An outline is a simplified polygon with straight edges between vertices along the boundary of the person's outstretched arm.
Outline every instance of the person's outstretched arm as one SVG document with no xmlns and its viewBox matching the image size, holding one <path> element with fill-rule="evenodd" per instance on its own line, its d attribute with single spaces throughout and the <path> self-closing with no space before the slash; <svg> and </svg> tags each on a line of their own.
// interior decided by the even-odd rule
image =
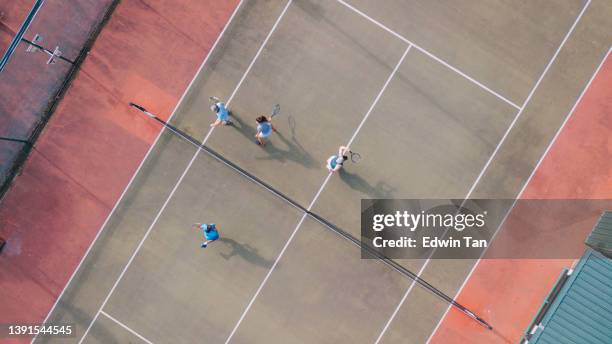
<svg viewBox="0 0 612 344">
<path fill-rule="evenodd" d="M 339 149 L 339 156 L 343 156 L 347 153 L 349 152 L 349 148 L 345 146 L 340 146 Z"/>
</svg>

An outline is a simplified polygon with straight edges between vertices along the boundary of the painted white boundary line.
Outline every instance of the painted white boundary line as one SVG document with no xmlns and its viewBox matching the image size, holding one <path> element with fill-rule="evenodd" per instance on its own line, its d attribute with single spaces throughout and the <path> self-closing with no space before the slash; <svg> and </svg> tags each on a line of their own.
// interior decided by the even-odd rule
<svg viewBox="0 0 612 344">
<path fill-rule="evenodd" d="M 340 3 L 371 22 L 408 44 L 414 46 L 418 50 L 422 52 L 441 64 L 452 70 L 496 97 L 518 110 L 520 107 L 500 94 L 494 91 L 480 82 L 461 71 L 457 68 L 451 65 L 445 61 L 396 32 L 374 19 L 355 7 L 342 0 L 336 0 Z"/>
<path fill-rule="evenodd" d="M 464 199 L 469 199 L 474 190 L 503 143 L 525 108 L 537 88 L 547 72 L 557 57 L 560 51 L 571 34 L 592 0 L 588 0 L 567 33 L 553 56 L 542 73 L 540 77 L 530 92 L 528 97 L 510 125 L 494 151 L 483 168 Z M 408 294 L 412 289 L 416 281 L 413 281 L 394 311 L 376 340 L 375 344 L 379 343 L 388 328 L 406 299 Z M 419 271 L 417 277 L 421 277 L 421 274 L 430 262 L 435 250 L 433 250 L 428 257 Z M 447 232 L 445 231 L 443 235 Z"/>
<path fill-rule="evenodd" d="M 190 169 L 193 163 L 202 149 L 199 147 L 162 206 L 135 250 L 117 279 L 94 317 L 78 343 L 81 344 L 86 337 L 90 329 L 97 319 L 116 288 L 122 279 L 131 264 L 146 240 L 168 204 L 184 178 Z M 227 102 L 228 106 L 247 75 L 257 59 L 274 31 L 289 7 L 292 1 L 293 0 L 289 0 L 287 4 L 279 16 L 254 57 L 234 90 L 230 98 Z M 211 128 L 202 143 L 204 145 L 214 129 L 215 128 Z"/>
<path fill-rule="evenodd" d="M 154 149 L 166 128 L 163 127 L 150 147 L 118 199 L 94 238 L 64 287 L 46 316 L 43 323 L 47 322 L 82 265 L 86 259 L 111 217 L 115 213 L 116 209 L 124 197 L 133 182 L 136 178 L 145 162 Z M 203 68 L 223 35 L 236 15 L 244 0 L 240 0 L 233 13 L 215 41 L 199 68 L 179 99 L 167 121 L 169 123 L 175 115 L 181 103 Z M 32 344 L 37 339 L 38 335 L 36 335 L 31 342 Z"/>
<path fill-rule="evenodd" d="M 611 47 L 606 54 L 589 80 L 587 84 L 579 96 L 579 97 L 566 117 L 560 128 L 558 130 L 542 156 L 536 165 L 534 169 L 530 175 L 527 181 L 523 186 L 518 194 L 517 198 L 520 198 L 526 187 L 528 183 L 532 178 L 536 171 L 538 169 L 544 158 L 547 155 L 553 144 L 557 139 L 563 129 L 578 105 L 584 95 L 588 89 L 603 65 L 608 58 L 612 50 Z"/>
<path fill-rule="evenodd" d="M 184 171 L 166 199 L 153 221 L 149 227 L 125 266 L 102 303 L 93 319 L 89 324 L 78 343 L 81 344 L 86 337 L 95 322 L 98 318 L 101 312 L 125 274 L 127 270 L 140 250 L 146 240 L 168 204 L 192 165 L 196 159 L 201 149 L 198 149 L 195 153 Z M 211 130 L 215 128 L 211 128 Z"/>
<path fill-rule="evenodd" d="M 259 294 L 265 285 L 267 281 L 285 252 L 291 242 L 301 226 L 301 225 L 307 216 L 307 213 L 304 213 L 297 225 L 281 250 L 278 256 L 269 270 L 261 283 L 253 296 L 247 305 L 236 324 L 229 335 L 224 344 L 230 343 L 229 342 L 232 338 L 243 320 L 250 309 L 256 298 Z"/>
<path fill-rule="evenodd" d="M 409 43 L 406 49 L 390 75 L 383 86 L 381 90 L 376 97 L 374 101 L 368 110 L 366 114 L 358 126 L 358 127 L 346 145 L 346 147 L 350 147 L 356 137 L 373 110 L 378 103 L 384 92 L 395 74 L 404 60 L 408 53 L 414 45 Z"/>
<path fill-rule="evenodd" d="M 512 211 L 516 203 L 521 197 L 524 191 L 545 158 L 561 133 L 567 123 L 573 114 L 576 108 L 589 88 L 592 82 L 609 56 L 612 51 L 612 48 L 610 48 L 588 82 L 558 130 L 550 142 L 548 146 L 542 155 L 518 194 L 515 200 L 505 215 L 490 241 L 491 243 L 495 238 L 495 237 L 500 230 L 509 215 Z M 481 255 L 468 274 L 454 297 L 454 298 L 458 297 L 476 269 L 482 259 L 488 248 L 481 253 Z M 429 343 L 447 315 L 450 310 L 450 304 L 444 314 L 428 338 L 427 343 Z"/>
<path fill-rule="evenodd" d="M 153 343 L 136 332 L 110 315 L 103 311 L 101 311 L 101 314 L 105 315 L 105 316 L 131 333 L 145 342 L 149 344 L 153 344 Z"/>
<path fill-rule="evenodd" d="M 416 284 L 416 279 L 410 285 L 402 297 L 398 305 L 395 309 L 376 339 L 375 344 L 378 344 L 381 340 L 403 304 L 410 293 Z M 417 273 L 417 277 L 420 277 L 423 272 L 427 266 L 427 262 L 425 262 L 421 267 Z M 430 254 L 427 261 L 430 260 L 431 256 Z"/>
<path fill-rule="evenodd" d="M 512 129 L 522 114 L 525 108 L 541 82 L 548 71 L 556 59 L 558 55 L 584 13 L 592 0 L 588 0 L 571 27 L 565 36 L 558 48 L 534 86 L 517 114 L 504 134 L 501 140 L 480 173 L 475 183 L 473 184 L 466 197 L 469 198 L 480 180 L 486 171 Z"/>
<path fill-rule="evenodd" d="M 301 225 L 309 213 L 304 213 L 304 214 L 277 257 L 274 263 L 264 278 L 235 325 L 224 344 L 228 344 L 231 340 L 263 288 L 280 260 L 283 256 L 287 248 L 301 227 Z M 413 45 L 408 45 L 408 46 L 393 70 L 385 82 L 382 88 L 375 98 L 371 106 L 370 107 L 346 146 L 349 147 L 352 142 L 361 129 L 363 125 L 376 105 L 405 58 L 412 46 Z M 333 174 L 330 172 L 324 181 L 308 207 L 307 210 L 310 211 Z"/>
</svg>

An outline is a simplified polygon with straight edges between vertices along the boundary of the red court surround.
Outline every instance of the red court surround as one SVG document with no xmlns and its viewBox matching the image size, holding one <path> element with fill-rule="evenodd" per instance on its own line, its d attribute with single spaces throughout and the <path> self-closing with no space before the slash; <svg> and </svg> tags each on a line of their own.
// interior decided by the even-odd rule
<svg viewBox="0 0 612 344">
<path fill-rule="evenodd" d="M 480 315 L 493 325 L 496 331 L 489 331 L 455 310 L 451 309 L 433 337 L 430 343 L 474 343 L 478 344 L 517 343 L 557 279 L 563 267 L 570 267 L 574 261 L 569 259 L 549 260 L 505 259 L 481 260 L 456 300 Z M 567 123 L 522 194 L 524 199 L 612 199 L 612 102 L 612 58 L 608 57 Z M 576 230 L 580 231 L 579 240 L 571 240 L 580 249 L 584 248 L 585 235 L 591 231 L 600 214 L 599 210 L 576 224 Z M 506 234 L 503 228 L 494 241 L 503 240 Z"/>
<path fill-rule="evenodd" d="M 191 0 L 162 1 L 150 0 L 146 2 L 122 1 L 101 33 L 78 75 L 36 144 L 36 148 L 0 205 L 0 235 L 8 240 L 0 258 L 0 323 L 40 323 L 46 316 L 156 137 L 160 129 L 158 125 L 129 110 L 127 103 L 135 99 L 163 117 L 168 117 L 228 20 L 239 1 Z M 30 338 L 23 338 L 9 342 L 29 342 Z"/>
</svg>

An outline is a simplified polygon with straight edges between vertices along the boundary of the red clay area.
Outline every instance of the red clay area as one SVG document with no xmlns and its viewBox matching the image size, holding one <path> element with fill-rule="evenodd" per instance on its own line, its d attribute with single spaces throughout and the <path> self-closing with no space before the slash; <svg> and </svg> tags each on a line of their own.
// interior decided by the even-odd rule
<svg viewBox="0 0 612 344">
<path fill-rule="evenodd" d="M 4 53 L 14 36 L 16 32 L 26 17 L 33 3 L 24 1 L 7 1 L 0 4 L 0 53 Z"/>
<path fill-rule="evenodd" d="M 139 0 L 121 2 L 96 41 L 79 74 L 49 122 L 21 173 L 0 204 L 0 236 L 7 238 L 7 244 L 0 257 L 0 323 L 40 323 L 46 316 L 159 132 L 160 126 L 129 110 L 127 102 L 137 101 L 158 114 L 168 117 L 237 5 L 237 1 Z"/>
<path fill-rule="evenodd" d="M 16 48 L 0 77 L 0 136 L 22 139 L 28 139 L 43 117 L 71 69 L 71 64 L 61 60 L 51 65 L 47 65 L 48 55 L 42 52 L 30 53 L 26 52 L 27 44 L 22 41 Z M 64 57 L 74 61 L 92 33 L 102 20 L 113 0 L 81 1 L 47 0 L 36 15 L 24 37 L 31 40 L 35 34 L 40 34 L 43 40 L 38 43 L 52 50 L 58 46 Z M 12 0 L 10 1 L 0 1 L 0 42 L 3 52 L 18 31 L 34 3 L 34 0 Z M 14 142 L 0 141 L 0 183 L 4 179 L 22 148 L 23 144 Z"/>
<path fill-rule="evenodd" d="M 612 205 L 604 199 L 612 199 L 612 142 L 610 135 L 612 128 L 612 59 L 608 57 L 556 141 L 522 194 L 521 199 L 585 199 L 600 200 L 581 203 L 581 208 L 570 213 L 555 212 L 566 222 L 573 221 L 568 226 L 574 237 L 548 238 L 557 243 L 563 241 L 583 251 L 585 236 L 590 232 L 602 210 Z M 571 267 L 574 259 L 483 259 L 478 265 L 458 296 L 458 302 L 466 305 L 491 323 L 495 330 L 488 331 L 462 314 L 451 309 L 433 337 L 431 343 L 517 343 L 533 318 L 564 267 Z M 515 208 L 493 243 L 515 240 L 512 228 L 520 228 L 521 216 L 513 213 L 522 211 Z M 536 244 L 546 244 L 546 237 L 541 237 Z M 524 243 L 531 238 L 525 237 Z M 530 216 L 534 221 L 537 216 Z"/>
</svg>

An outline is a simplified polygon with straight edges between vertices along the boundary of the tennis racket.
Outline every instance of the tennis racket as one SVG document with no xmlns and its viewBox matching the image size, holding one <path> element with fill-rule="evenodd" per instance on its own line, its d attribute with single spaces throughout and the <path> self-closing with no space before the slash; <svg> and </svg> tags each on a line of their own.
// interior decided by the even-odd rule
<svg viewBox="0 0 612 344">
<path fill-rule="evenodd" d="M 296 125 L 295 118 L 293 116 L 289 115 L 288 118 L 288 123 L 290 128 L 292 132 L 295 132 Z"/>
<path fill-rule="evenodd" d="M 358 153 L 351 151 L 349 151 L 350 155 L 350 158 L 353 163 L 358 163 L 361 159 L 361 155 Z"/>
<path fill-rule="evenodd" d="M 272 109 L 271 117 L 274 117 L 280 113 L 280 104 L 275 104 Z"/>
</svg>

